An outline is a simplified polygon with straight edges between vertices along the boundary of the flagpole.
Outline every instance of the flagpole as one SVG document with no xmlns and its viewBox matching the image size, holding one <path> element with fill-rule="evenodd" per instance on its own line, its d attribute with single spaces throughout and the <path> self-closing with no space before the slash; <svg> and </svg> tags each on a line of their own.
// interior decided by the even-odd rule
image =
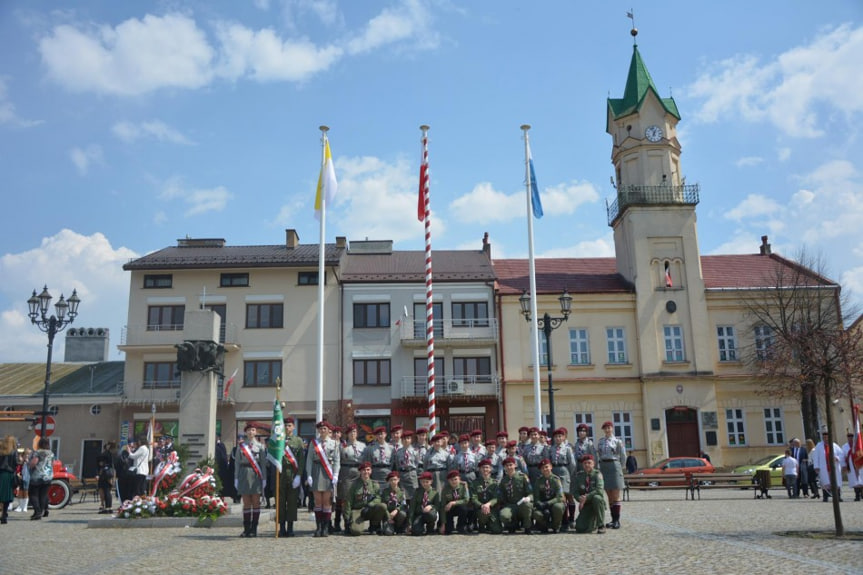
<svg viewBox="0 0 863 575">
<path fill-rule="evenodd" d="M 429 185 L 430 175 L 428 169 L 428 125 L 421 125 L 422 137 L 422 159 L 420 183 L 420 192 L 423 203 L 423 217 L 425 229 L 425 271 L 426 293 L 426 333 L 427 355 L 427 377 L 429 434 L 434 436 L 436 429 L 435 371 L 434 344 L 434 318 L 432 264 L 430 218 L 430 208 Z"/>
<path fill-rule="evenodd" d="M 149 457 L 149 473 L 151 483 L 154 470 L 153 467 L 154 456 L 155 430 L 154 426 L 155 424 L 155 420 L 156 406 L 154 401 L 151 406 L 151 413 L 150 426 L 147 434 Z"/>
<path fill-rule="evenodd" d="M 279 503 L 280 489 L 280 480 L 281 470 L 276 466 L 275 489 L 275 538 L 279 538 L 280 516 L 280 509 L 281 507 Z M 277 386 L 276 391 L 276 403 L 280 402 L 280 386 Z M 271 428 L 271 433 L 275 433 L 275 430 Z"/>
<path fill-rule="evenodd" d="M 535 398 L 534 405 L 536 427 L 542 428 L 542 413 L 540 375 L 541 375 L 538 331 L 536 323 L 537 313 L 537 295 L 534 250 L 533 217 L 532 195 L 531 190 L 530 157 L 529 139 L 528 132 L 531 126 L 525 123 L 521 128 L 524 134 L 525 154 L 525 176 L 528 229 L 529 261 L 529 280 L 530 290 L 531 336 L 534 384 L 534 394 Z"/>
<path fill-rule="evenodd" d="M 318 349 L 316 415 L 315 423 L 323 420 L 324 363 L 324 297 L 325 275 L 325 225 L 327 206 L 327 200 L 325 190 L 321 189 L 321 203 L 319 235 L 318 289 Z M 322 134 L 322 174 L 326 167 L 326 155 L 328 126 L 322 124 L 319 128 Z"/>
</svg>

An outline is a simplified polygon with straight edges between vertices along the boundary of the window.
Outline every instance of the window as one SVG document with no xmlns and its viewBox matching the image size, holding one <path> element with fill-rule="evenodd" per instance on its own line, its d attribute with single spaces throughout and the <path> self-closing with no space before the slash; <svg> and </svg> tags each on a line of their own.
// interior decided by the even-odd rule
<svg viewBox="0 0 863 575">
<path fill-rule="evenodd" d="M 152 306 L 148 307 L 148 316 L 147 331 L 177 331 L 183 329 L 185 305 L 177 305 L 175 306 Z"/>
<path fill-rule="evenodd" d="M 608 360 L 608 364 L 626 364 L 627 360 L 625 338 L 625 329 L 621 327 L 613 327 L 611 328 L 606 328 Z"/>
<path fill-rule="evenodd" d="M 318 278 L 319 276 L 317 271 L 299 271 L 298 274 L 298 285 L 303 286 L 314 286 L 318 285 Z M 324 281 L 325 285 L 327 284 L 326 273 L 324 275 Z"/>
<path fill-rule="evenodd" d="M 353 360 L 353 381 L 354 385 L 391 385 L 391 361 L 388 359 L 366 359 L 362 360 Z"/>
<path fill-rule="evenodd" d="M 670 362 L 680 362 L 685 361 L 684 346 L 683 342 L 682 327 L 677 325 L 664 326 L 665 361 Z"/>
<path fill-rule="evenodd" d="M 767 443 L 771 445 L 783 445 L 786 443 L 784 437 L 784 428 L 781 408 L 763 408 L 766 438 Z"/>
<path fill-rule="evenodd" d="M 249 287 L 249 273 L 222 273 L 220 277 L 220 287 Z"/>
<path fill-rule="evenodd" d="M 588 330 L 585 328 L 575 328 L 570 330 L 570 363 L 573 365 L 590 365 L 590 360 Z"/>
<path fill-rule="evenodd" d="M 420 339 L 424 340 L 426 336 L 426 303 L 414 303 L 413 309 L 414 313 L 414 339 Z M 443 326 L 443 303 L 433 303 L 433 312 L 434 338 L 443 338 L 444 329 Z"/>
<path fill-rule="evenodd" d="M 172 274 L 148 274 L 144 276 L 144 289 L 172 288 Z"/>
<path fill-rule="evenodd" d="M 246 319 L 246 328 L 250 329 L 283 328 L 283 304 L 247 304 Z"/>
<path fill-rule="evenodd" d="M 491 357 L 455 357 L 453 360 L 453 377 L 456 379 L 463 379 L 466 384 L 471 383 L 491 383 Z"/>
<path fill-rule="evenodd" d="M 475 302 L 452 302 L 452 313 L 453 327 L 489 327 L 488 314 L 488 303 L 484 301 L 479 301 Z"/>
<path fill-rule="evenodd" d="M 754 333 L 756 356 L 759 360 L 765 360 L 769 359 L 770 355 L 769 349 L 773 343 L 772 329 L 768 326 L 756 326 L 754 329 Z"/>
<path fill-rule="evenodd" d="M 390 324 L 390 303 L 354 303 L 354 328 L 389 328 Z"/>
<path fill-rule="evenodd" d="M 244 362 L 244 387 L 276 387 L 276 380 L 281 378 L 282 368 L 282 359 L 275 360 L 257 360 Z"/>
<path fill-rule="evenodd" d="M 590 412 L 574 412 L 574 429 L 578 430 L 577 429 L 578 425 L 583 424 L 588 425 L 588 432 L 587 437 L 592 438 L 594 434 L 593 431 L 594 428 L 593 423 L 593 414 Z M 577 430 L 574 436 L 577 440 Z"/>
<path fill-rule="evenodd" d="M 633 430 L 631 412 L 612 412 L 612 421 L 614 425 L 614 435 L 622 440 L 627 450 L 631 450 L 633 447 Z"/>
<path fill-rule="evenodd" d="M 176 362 L 144 362 L 144 370 L 143 389 L 167 389 L 180 387 L 180 376 L 177 370 L 177 366 Z"/>
<path fill-rule="evenodd" d="M 737 408 L 735 409 L 726 409 L 726 423 L 728 442 L 729 446 L 746 446 L 746 438 L 743 413 L 742 409 Z"/>
<path fill-rule="evenodd" d="M 547 366 L 549 362 L 548 349 L 546 338 L 543 330 L 539 329 L 537 331 L 537 336 L 539 344 L 539 354 L 540 362 L 541 366 Z"/>
<path fill-rule="evenodd" d="M 733 326 L 717 326 L 717 337 L 719 353 L 719 358 L 720 362 L 731 362 L 737 360 L 736 353 L 737 346 L 735 332 Z"/>
</svg>

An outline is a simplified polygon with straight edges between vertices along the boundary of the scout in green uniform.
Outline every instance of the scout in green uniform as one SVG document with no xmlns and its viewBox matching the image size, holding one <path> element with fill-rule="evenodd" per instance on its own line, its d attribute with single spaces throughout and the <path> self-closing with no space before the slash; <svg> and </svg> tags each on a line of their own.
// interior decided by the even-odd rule
<svg viewBox="0 0 863 575">
<path fill-rule="evenodd" d="M 285 442 L 285 452 L 282 459 L 282 470 L 279 476 L 279 496 L 278 503 L 279 537 L 294 537 L 293 525 L 297 518 L 299 499 L 300 484 L 302 472 L 305 468 L 305 452 L 302 439 L 294 434 L 295 426 L 294 418 L 287 416 L 284 420 L 286 437 Z"/>
<path fill-rule="evenodd" d="M 530 534 L 532 525 L 531 519 L 532 509 L 532 493 L 528 479 L 526 475 L 516 470 L 516 462 L 514 458 L 509 457 L 504 460 L 504 475 L 500 482 L 499 487 L 500 518 L 503 528 L 514 534 L 520 523 L 525 528 L 525 534 Z"/>
<path fill-rule="evenodd" d="M 565 509 L 564 494 L 560 478 L 552 473 L 552 464 L 549 459 L 545 459 L 540 462 L 540 475 L 534 483 L 533 489 L 534 509 L 532 516 L 538 529 L 543 533 L 547 532 L 550 527 L 553 532 L 562 531 L 562 521 Z"/>
<path fill-rule="evenodd" d="M 408 517 L 410 533 L 416 536 L 428 534 L 433 534 L 439 516 L 438 511 L 440 500 L 439 493 L 432 487 L 433 477 L 432 472 L 427 471 L 420 474 L 419 479 L 420 485 L 411 501 Z"/>
<path fill-rule="evenodd" d="M 447 476 L 447 485 L 442 489 L 440 507 L 441 524 L 439 529 L 441 534 L 450 535 L 456 526 L 458 533 L 463 534 L 467 533 L 468 525 L 469 496 L 467 486 L 461 480 L 459 470 L 451 470 Z M 455 521 L 456 517 L 458 521 L 456 525 Z"/>
<path fill-rule="evenodd" d="M 479 532 L 490 532 L 494 534 L 500 534 L 502 530 L 500 522 L 498 506 L 498 482 L 493 477 L 493 469 L 492 462 L 488 459 L 484 459 L 479 463 L 480 477 L 470 486 L 471 501 Z"/>
<path fill-rule="evenodd" d="M 582 457 L 581 463 L 583 470 L 577 473 L 572 483 L 572 494 L 578 505 L 579 513 L 575 522 L 575 530 L 579 533 L 588 533 L 595 530 L 600 534 L 605 533 L 604 519 L 606 510 L 603 476 L 595 467 L 594 457 L 589 454 Z"/>
<path fill-rule="evenodd" d="M 352 485 L 344 507 L 346 526 L 345 535 L 358 536 L 362 534 L 364 526 L 362 524 L 370 521 L 379 523 L 386 520 L 386 506 L 381 502 L 380 493 L 376 482 L 371 479 L 371 471 L 372 467 L 370 463 L 364 462 L 359 465 L 359 477 Z"/>
<path fill-rule="evenodd" d="M 400 475 L 398 471 L 391 471 L 387 477 L 387 487 L 381 492 L 381 501 L 386 506 L 387 512 L 387 520 L 383 526 L 383 535 L 393 535 L 397 533 L 403 533 L 406 527 L 408 506 L 406 497 L 406 493 L 400 486 Z"/>
</svg>

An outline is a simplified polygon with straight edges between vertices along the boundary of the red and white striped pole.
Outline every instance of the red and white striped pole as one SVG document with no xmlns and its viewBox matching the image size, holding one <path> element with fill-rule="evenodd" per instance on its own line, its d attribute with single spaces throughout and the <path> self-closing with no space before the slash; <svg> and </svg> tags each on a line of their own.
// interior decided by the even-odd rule
<svg viewBox="0 0 863 575">
<path fill-rule="evenodd" d="M 434 435 L 436 431 L 435 376 L 434 369 L 435 365 L 434 352 L 434 334 L 432 264 L 430 218 L 429 180 L 427 136 L 429 126 L 423 124 L 420 128 L 422 132 L 422 160 L 420 172 L 418 216 L 425 226 L 425 270 L 426 292 L 426 326 L 428 406 L 429 432 L 430 436 Z"/>
</svg>

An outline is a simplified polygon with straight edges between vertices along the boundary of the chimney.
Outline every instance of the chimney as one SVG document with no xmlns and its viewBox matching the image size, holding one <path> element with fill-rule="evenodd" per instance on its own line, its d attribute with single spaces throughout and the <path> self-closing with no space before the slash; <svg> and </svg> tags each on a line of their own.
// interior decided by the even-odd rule
<svg viewBox="0 0 863 575">
<path fill-rule="evenodd" d="M 336 247 L 339 248 L 346 248 L 347 246 L 347 241 L 345 236 L 336 236 Z"/>
<path fill-rule="evenodd" d="M 286 229 L 286 245 L 287 249 L 295 249 L 299 244 L 299 237 L 295 229 Z"/>
<path fill-rule="evenodd" d="M 771 246 L 768 242 L 768 237 L 769 236 L 765 235 L 761 237 L 762 243 L 760 247 L 760 255 L 769 255 L 772 253 Z"/>
<path fill-rule="evenodd" d="M 485 231 L 482 241 L 482 250 L 485 255 L 491 260 L 491 246 L 489 240 L 489 233 Z"/>
</svg>

